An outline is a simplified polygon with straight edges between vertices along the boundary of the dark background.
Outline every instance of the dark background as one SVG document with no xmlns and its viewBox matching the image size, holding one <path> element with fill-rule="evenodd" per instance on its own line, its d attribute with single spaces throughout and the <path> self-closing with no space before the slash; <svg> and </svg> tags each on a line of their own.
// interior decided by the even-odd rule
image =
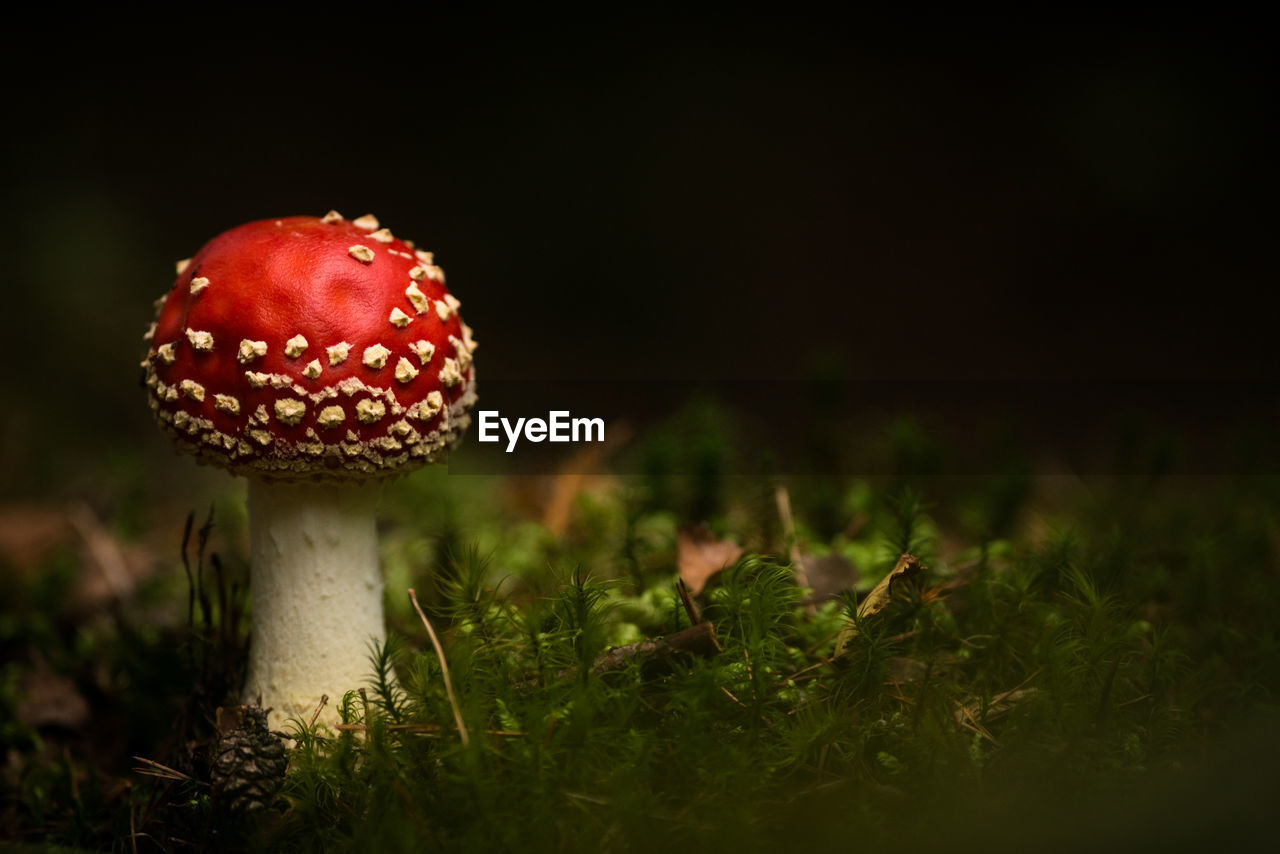
<svg viewBox="0 0 1280 854">
<path fill-rule="evenodd" d="M 8 300 L 0 497 L 73 489 L 82 465 L 125 468 L 169 459 L 136 385 L 142 333 L 179 260 L 224 229 L 254 219 L 337 209 L 352 217 L 371 211 L 396 232 L 435 252 L 480 342 L 479 377 L 503 379 L 859 379 L 1274 379 L 1280 373 L 1268 296 L 1274 286 L 1275 92 L 1267 30 L 1244 19 L 822 19 L 795 9 L 757 18 L 650 11 L 599 17 L 416 14 L 366 7 L 304 17 L 218 16 L 169 21 L 110 15 L 7 28 L 3 54 L 6 296 Z"/>
</svg>

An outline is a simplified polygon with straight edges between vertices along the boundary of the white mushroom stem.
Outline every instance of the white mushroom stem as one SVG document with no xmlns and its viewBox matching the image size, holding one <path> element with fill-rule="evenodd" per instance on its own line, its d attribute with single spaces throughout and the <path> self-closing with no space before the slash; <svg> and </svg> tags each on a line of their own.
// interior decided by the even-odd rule
<svg viewBox="0 0 1280 854">
<path fill-rule="evenodd" d="M 370 644 L 385 638 L 375 515 L 381 488 L 380 482 L 346 485 L 271 482 L 251 477 L 248 502 L 250 520 L 252 623 L 249 670 L 243 694 L 245 702 L 257 702 L 272 709 L 268 719 L 272 729 L 282 729 L 289 717 L 309 721 L 324 694 L 331 699 L 319 720 L 331 723 L 337 722 L 336 708 L 345 692 L 367 684 L 372 668 L 369 658 Z"/>
</svg>

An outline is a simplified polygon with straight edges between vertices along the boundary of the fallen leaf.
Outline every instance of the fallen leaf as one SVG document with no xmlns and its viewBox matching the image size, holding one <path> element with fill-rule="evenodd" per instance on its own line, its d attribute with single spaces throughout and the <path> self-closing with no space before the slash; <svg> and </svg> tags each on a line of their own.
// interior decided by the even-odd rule
<svg viewBox="0 0 1280 854">
<path fill-rule="evenodd" d="M 819 604 L 835 598 L 842 592 L 852 589 L 859 577 L 856 567 L 839 552 L 831 552 L 820 557 L 809 555 L 801 555 L 800 560 L 802 574 L 798 573 L 798 578 L 803 578 L 806 586 L 812 589 L 813 593 L 802 604 Z"/>
<path fill-rule="evenodd" d="M 24 575 L 34 572 L 60 548 L 65 548 L 70 543 L 74 546 L 74 535 L 65 512 L 60 508 L 46 505 L 0 504 L 0 558 Z"/>
<path fill-rule="evenodd" d="M 23 678 L 20 689 L 21 699 L 17 705 L 16 718 L 27 727 L 58 726 L 74 730 L 80 728 L 88 719 L 90 712 L 88 704 L 72 680 L 51 670 L 43 660 L 37 657 L 35 667 Z"/>
<path fill-rule="evenodd" d="M 786 539 L 790 546 L 790 556 L 798 586 L 810 588 L 813 592 L 803 603 L 811 614 L 816 613 L 816 605 L 835 598 L 842 592 L 853 588 L 859 576 L 853 564 L 836 551 L 817 557 L 804 553 L 796 533 L 789 492 L 785 486 L 778 484 L 775 489 L 775 501 Z"/>
<path fill-rule="evenodd" d="M 693 595 L 700 593 L 710 579 L 726 567 L 732 565 L 743 553 L 744 549 L 732 541 L 716 539 L 705 525 L 693 527 L 682 527 L 677 533 L 677 565 L 679 574 Z"/>
<path fill-rule="evenodd" d="M 876 614 L 883 610 L 892 599 L 895 583 L 900 580 L 914 576 L 923 569 L 918 559 L 910 554 L 903 554 L 898 560 L 894 567 L 858 605 L 857 614 L 860 618 Z"/>
<path fill-rule="evenodd" d="M 922 571 L 923 567 L 918 558 L 909 554 L 902 554 L 893 568 L 858 604 L 856 614 L 859 620 L 879 614 L 892 601 L 895 585 L 899 581 L 913 576 Z M 849 644 L 858 633 L 856 626 L 852 621 L 842 629 L 837 639 L 835 654 L 838 657 L 844 653 Z"/>
<path fill-rule="evenodd" d="M 583 488 L 586 476 L 576 470 L 558 474 L 551 480 L 549 494 L 543 514 L 542 524 L 556 537 L 562 537 L 568 530 L 574 502 Z"/>
<path fill-rule="evenodd" d="M 624 422 L 617 422 L 611 425 L 610 443 L 588 443 L 579 448 L 564 461 L 551 483 L 550 495 L 543 514 L 543 524 L 557 537 L 563 536 L 568 530 L 574 503 L 579 493 L 612 485 L 613 479 L 606 476 L 588 473 L 601 471 L 604 463 L 611 453 L 629 440 L 631 433 L 629 425 Z"/>
<path fill-rule="evenodd" d="M 118 542 L 90 507 L 85 502 L 75 502 L 68 507 L 67 516 L 76 531 L 82 539 L 93 564 L 98 570 L 96 579 L 98 584 L 81 585 L 97 602 L 104 603 L 110 599 L 123 601 L 131 596 L 136 585 L 136 581 Z M 80 581 L 88 581 L 82 573 Z"/>
<path fill-rule="evenodd" d="M 0 505 L 0 561 L 11 566 L 22 576 L 32 576 L 62 551 L 78 558 L 78 569 L 65 597 L 68 615 L 75 617 L 99 613 L 113 601 L 125 601 L 131 598 L 139 582 L 153 574 L 164 565 L 150 546 L 139 543 L 121 543 L 88 505 L 82 502 L 74 502 L 63 508 L 41 505 Z"/>
<path fill-rule="evenodd" d="M 133 598 L 139 583 L 162 569 L 165 564 L 146 543 L 122 543 L 86 503 L 76 502 L 67 506 L 66 515 L 81 544 L 81 570 L 68 595 L 70 614 L 83 616 L 101 613 L 112 601 L 124 602 Z"/>
</svg>

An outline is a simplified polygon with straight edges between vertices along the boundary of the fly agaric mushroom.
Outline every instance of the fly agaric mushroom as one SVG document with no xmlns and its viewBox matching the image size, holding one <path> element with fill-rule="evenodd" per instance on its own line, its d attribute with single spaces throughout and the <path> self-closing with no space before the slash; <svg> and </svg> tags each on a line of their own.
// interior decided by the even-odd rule
<svg viewBox="0 0 1280 854">
<path fill-rule="evenodd" d="M 444 459 L 466 430 L 475 398 L 472 336 L 431 255 L 394 236 L 370 215 L 349 221 L 332 211 L 323 218 L 297 217 L 252 222 L 221 234 L 177 266 L 178 274 L 146 335 L 150 351 L 142 364 L 151 407 L 160 425 L 182 450 L 248 479 L 253 623 L 245 699 L 273 709 L 272 724 L 312 713 L 324 693 L 335 699 L 367 679 L 369 641 L 384 639 L 381 583 L 374 516 L 383 480 Z"/>
</svg>

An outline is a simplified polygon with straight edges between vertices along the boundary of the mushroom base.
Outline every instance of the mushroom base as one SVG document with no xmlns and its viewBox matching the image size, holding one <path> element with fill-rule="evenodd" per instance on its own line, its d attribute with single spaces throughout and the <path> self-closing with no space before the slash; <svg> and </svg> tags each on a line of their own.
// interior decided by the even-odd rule
<svg viewBox="0 0 1280 854">
<path fill-rule="evenodd" d="M 243 693 L 244 700 L 270 708 L 269 725 L 279 731 L 291 717 L 309 721 L 324 694 L 330 699 L 319 720 L 337 723 L 336 708 L 345 693 L 368 683 L 372 667 L 369 658 L 371 644 L 384 641 L 383 585 L 379 568 L 375 515 L 382 484 L 330 484 L 273 482 L 251 477 L 248 497 L 251 545 L 252 632 L 248 675 Z"/>
</svg>

